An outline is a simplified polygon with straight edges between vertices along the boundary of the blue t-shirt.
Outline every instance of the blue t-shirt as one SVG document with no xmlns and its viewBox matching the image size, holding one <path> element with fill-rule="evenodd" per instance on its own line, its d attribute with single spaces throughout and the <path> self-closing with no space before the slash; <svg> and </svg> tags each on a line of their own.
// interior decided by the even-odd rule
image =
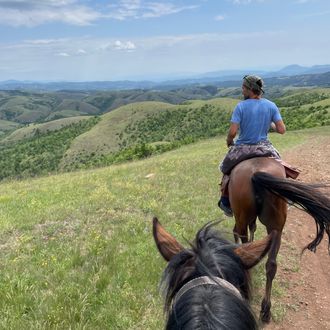
<svg viewBox="0 0 330 330">
<path fill-rule="evenodd" d="M 282 120 L 278 107 L 272 102 L 266 99 L 263 98 L 259 99 L 248 99 L 241 102 L 237 104 L 235 108 L 231 118 L 231 122 L 234 123 L 239 124 L 239 136 L 234 145 L 245 144 L 255 144 L 261 141 L 267 140 L 267 135 L 270 127 L 271 121 L 275 123 L 280 120 Z"/>
</svg>

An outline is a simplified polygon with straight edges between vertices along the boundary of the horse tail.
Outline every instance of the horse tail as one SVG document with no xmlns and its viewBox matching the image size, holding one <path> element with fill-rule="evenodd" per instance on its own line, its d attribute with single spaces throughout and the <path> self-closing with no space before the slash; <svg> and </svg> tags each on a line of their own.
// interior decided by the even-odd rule
<svg viewBox="0 0 330 330">
<path fill-rule="evenodd" d="M 309 184 L 298 182 L 288 179 L 276 177 L 264 172 L 255 172 L 251 179 L 253 187 L 257 197 L 256 199 L 257 209 L 260 209 L 260 200 L 264 194 L 263 192 L 268 191 L 280 197 L 293 202 L 295 206 L 299 206 L 314 218 L 316 226 L 316 238 L 306 246 L 303 250 L 309 249 L 310 251 L 315 252 L 317 247 L 322 240 L 325 231 L 328 237 L 328 251 L 330 255 L 330 199 L 325 196 L 318 188 L 327 187 L 323 184 Z"/>
</svg>

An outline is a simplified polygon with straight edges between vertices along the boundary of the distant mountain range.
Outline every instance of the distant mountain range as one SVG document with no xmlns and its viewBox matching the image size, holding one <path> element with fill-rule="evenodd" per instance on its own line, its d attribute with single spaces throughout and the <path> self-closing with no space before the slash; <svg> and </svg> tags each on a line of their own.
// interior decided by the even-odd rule
<svg viewBox="0 0 330 330">
<path fill-rule="evenodd" d="M 317 65 L 310 67 L 306 67 L 294 64 L 285 67 L 277 71 L 251 70 L 226 70 L 209 72 L 202 74 L 180 79 L 164 82 L 167 83 L 190 81 L 199 81 L 203 80 L 214 81 L 225 81 L 240 80 L 244 75 L 249 74 L 254 74 L 262 76 L 264 78 L 276 77 L 297 75 L 308 74 L 316 74 L 328 72 L 330 71 L 330 65 Z"/>
<path fill-rule="evenodd" d="M 278 77 L 282 76 L 299 75 L 314 74 L 318 74 L 328 72 L 330 71 L 330 65 L 315 65 L 311 67 L 305 67 L 297 65 L 289 65 L 278 71 L 274 72 L 267 73 L 266 77 Z"/>
<path fill-rule="evenodd" d="M 316 65 L 308 67 L 293 64 L 276 71 L 240 70 L 229 70 L 209 72 L 183 79 L 173 80 L 169 80 L 161 82 L 145 81 L 131 81 L 127 80 L 121 81 L 97 81 L 75 82 L 48 82 L 26 81 L 9 80 L 0 82 L 0 90 L 22 90 L 45 91 L 54 91 L 65 90 L 76 91 L 119 90 L 144 89 L 151 90 L 166 90 L 175 89 L 183 86 L 198 85 L 214 85 L 220 87 L 238 87 L 243 76 L 247 74 L 257 74 L 263 77 L 268 86 L 278 85 L 283 86 L 284 84 L 296 86 L 309 86 L 313 85 L 324 86 L 330 86 L 329 76 L 326 74 L 330 72 L 330 65 Z"/>
</svg>

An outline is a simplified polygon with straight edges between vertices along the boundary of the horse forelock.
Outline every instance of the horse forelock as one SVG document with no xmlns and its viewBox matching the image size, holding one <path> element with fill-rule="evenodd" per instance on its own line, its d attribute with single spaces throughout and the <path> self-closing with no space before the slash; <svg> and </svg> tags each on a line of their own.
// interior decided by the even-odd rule
<svg viewBox="0 0 330 330">
<path fill-rule="evenodd" d="M 190 244 L 192 248 L 183 250 L 170 261 L 164 273 L 163 280 L 163 289 L 165 296 L 165 310 L 169 312 L 173 298 L 183 285 L 189 281 L 200 276 L 220 277 L 226 280 L 235 286 L 242 293 L 243 297 L 248 299 L 250 295 L 249 284 L 249 277 L 242 264 L 240 259 L 233 251 L 236 245 L 223 238 L 219 232 L 214 229 L 212 224 L 208 224 L 200 230 L 197 234 L 194 242 Z"/>
</svg>

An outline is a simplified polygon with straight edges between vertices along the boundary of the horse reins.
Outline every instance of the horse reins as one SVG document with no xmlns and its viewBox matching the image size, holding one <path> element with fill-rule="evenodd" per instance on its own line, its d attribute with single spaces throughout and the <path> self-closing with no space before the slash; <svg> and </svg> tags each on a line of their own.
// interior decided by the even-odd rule
<svg viewBox="0 0 330 330">
<path fill-rule="evenodd" d="M 172 307 L 172 309 L 175 305 L 184 294 L 190 290 L 196 287 L 204 285 L 214 285 L 221 286 L 227 289 L 240 299 L 243 299 L 241 294 L 237 288 L 232 284 L 226 280 L 223 279 L 218 277 L 201 276 L 201 277 L 196 278 L 188 282 L 182 286 L 175 296 L 173 300 Z"/>
</svg>

